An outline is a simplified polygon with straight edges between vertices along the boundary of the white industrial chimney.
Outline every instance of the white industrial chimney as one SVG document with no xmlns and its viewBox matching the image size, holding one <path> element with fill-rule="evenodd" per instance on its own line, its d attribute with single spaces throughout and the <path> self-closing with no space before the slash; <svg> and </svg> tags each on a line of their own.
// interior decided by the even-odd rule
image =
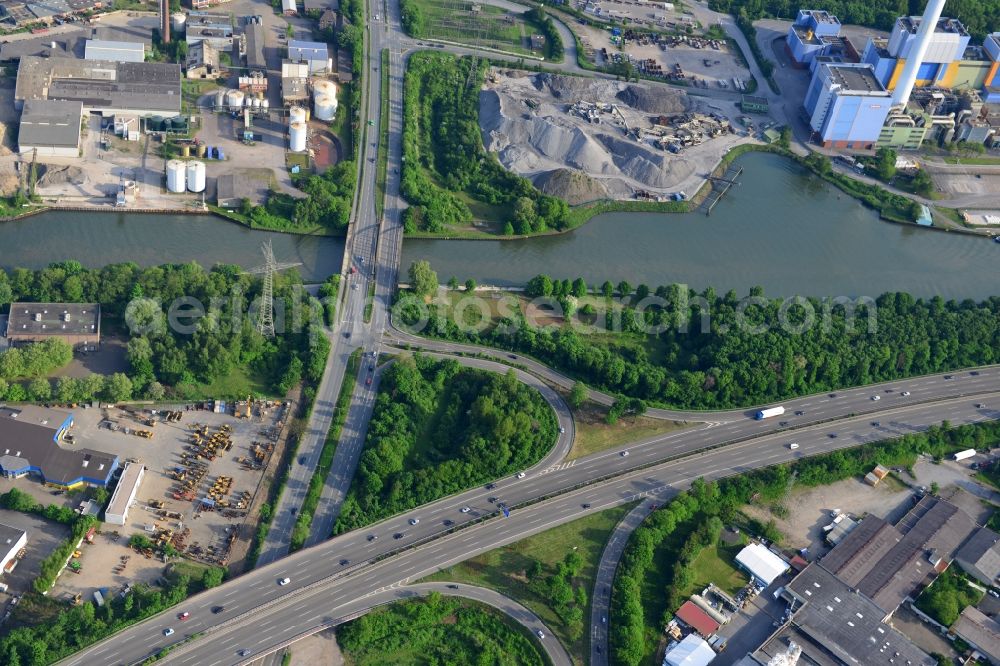
<svg viewBox="0 0 1000 666">
<path fill-rule="evenodd" d="M 916 43 L 911 47 L 902 72 L 895 88 L 892 99 L 892 106 L 905 106 L 908 101 L 916 80 L 917 75 L 943 10 L 946 0 L 928 0 L 917 34 Z"/>
</svg>

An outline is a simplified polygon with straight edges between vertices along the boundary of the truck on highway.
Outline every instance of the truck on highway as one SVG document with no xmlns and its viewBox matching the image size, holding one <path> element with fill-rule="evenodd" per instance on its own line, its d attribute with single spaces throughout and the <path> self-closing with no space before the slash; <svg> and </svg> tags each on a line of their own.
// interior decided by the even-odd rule
<svg viewBox="0 0 1000 666">
<path fill-rule="evenodd" d="M 779 416 L 785 414 L 785 408 L 782 406 L 775 406 L 777 407 L 766 408 L 758 411 L 755 416 L 755 420 L 761 420 L 775 416 Z"/>
<path fill-rule="evenodd" d="M 954 461 L 960 461 L 969 458 L 974 457 L 977 453 L 975 449 L 967 449 L 954 454 Z"/>
</svg>

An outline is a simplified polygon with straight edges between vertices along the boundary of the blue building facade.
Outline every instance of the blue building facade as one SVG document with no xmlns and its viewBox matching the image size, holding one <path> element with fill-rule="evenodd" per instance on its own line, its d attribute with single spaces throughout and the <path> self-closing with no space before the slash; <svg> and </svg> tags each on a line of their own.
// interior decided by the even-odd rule
<svg viewBox="0 0 1000 666">
<path fill-rule="evenodd" d="M 891 95 L 878 81 L 870 65 L 836 63 L 822 65 L 816 70 L 805 98 L 805 107 L 815 139 L 825 147 L 864 149 L 871 149 L 877 140 L 890 110 Z"/>
<path fill-rule="evenodd" d="M 808 66 L 817 55 L 823 55 L 827 51 L 829 44 L 824 38 L 839 37 L 841 25 L 839 19 L 825 11 L 819 10 L 806 10 L 800 9 L 796 20 L 790 28 L 786 38 L 786 47 L 790 56 L 797 66 L 804 67 Z"/>
</svg>

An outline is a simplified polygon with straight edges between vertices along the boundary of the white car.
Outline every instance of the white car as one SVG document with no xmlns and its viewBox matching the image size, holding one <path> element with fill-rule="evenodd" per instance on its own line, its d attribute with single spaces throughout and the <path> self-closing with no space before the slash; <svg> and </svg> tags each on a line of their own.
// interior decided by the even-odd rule
<svg viewBox="0 0 1000 666">
<path fill-rule="evenodd" d="M 290 583 L 290 579 L 289 577 L 285 577 L 279 581 L 279 586 L 284 586 Z"/>
<path fill-rule="evenodd" d="M 545 636 L 542 630 L 536 630 L 536 632 L 537 636 L 541 639 L 543 639 L 546 637 Z"/>
<path fill-rule="evenodd" d="M 908 391 L 904 391 L 900 394 L 905 397 L 910 395 L 910 392 Z"/>
<path fill-rule="evenodd" d="M 526 473 L 522 471 L 517 474 L 517 478 L 520 479 L 525 478 L 526 474 Z"/>
<path fill-rule="evenodd" d="M 627 457 L 629 454 L 630 453 L 626 450 L 620 453 L 621 457 Z"/>
<path fill-rule="evenodd" d="M 795 450 L 799 448 L 799 444 L 797 443 L 790 443 L 789 445 L 789 449 L 791 450 Z"/>
<path fill-rule="evenodd" d="M 174 629 L 172 628 L 168 628 L 163 631 L 163 635 L 166 636 L 170 636 L 174 633 Z"/>
<path fill-rule="evenodd" d="M 878 395 L 873 395 L 871 398 L 872 401 L 876 401 L 880 400 L 880 396 Z"/>
<path fill-rule="evenodd" d="M 565 434 L 565 429 L 564 427 L 561 427 L 559 428 L 560 434 Z"/>
<path fill-rule="evenodd" d="M 465 513 L 469 513 L 471 509 L 467 506 L 460 509 L 460 512 Z"/>
<path fill-rule="evenodd" d="M 412 525 L 416 525 L 419 523 L 419 519 L 417 518 L 412 518 L 409 520 L 409 524 Z"/>
</svg>

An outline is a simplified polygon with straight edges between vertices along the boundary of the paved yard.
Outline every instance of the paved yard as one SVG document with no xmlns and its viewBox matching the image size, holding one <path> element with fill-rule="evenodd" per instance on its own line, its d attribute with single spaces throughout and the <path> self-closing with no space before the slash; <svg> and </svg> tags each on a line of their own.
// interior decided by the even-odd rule
<svg viewBox="0 0 1000 666">
<path fill-rule="evenodd" d="M 2 581 L 8 585 L 12 594 L 21 594 L 32 589 L 32 583 L 39 573 L 40 562 L 51 554 L 55 547 L 68 537 L 70 532 L 67 526 L 49 521 L 34 515 L 0 509 L 0 523 L 27 531 L 28 536 L 25 556 L 12 572 L 3 576 Z M 6 492 L 10 485 L 6 480 L 1 488 Z"/>
</svg>

